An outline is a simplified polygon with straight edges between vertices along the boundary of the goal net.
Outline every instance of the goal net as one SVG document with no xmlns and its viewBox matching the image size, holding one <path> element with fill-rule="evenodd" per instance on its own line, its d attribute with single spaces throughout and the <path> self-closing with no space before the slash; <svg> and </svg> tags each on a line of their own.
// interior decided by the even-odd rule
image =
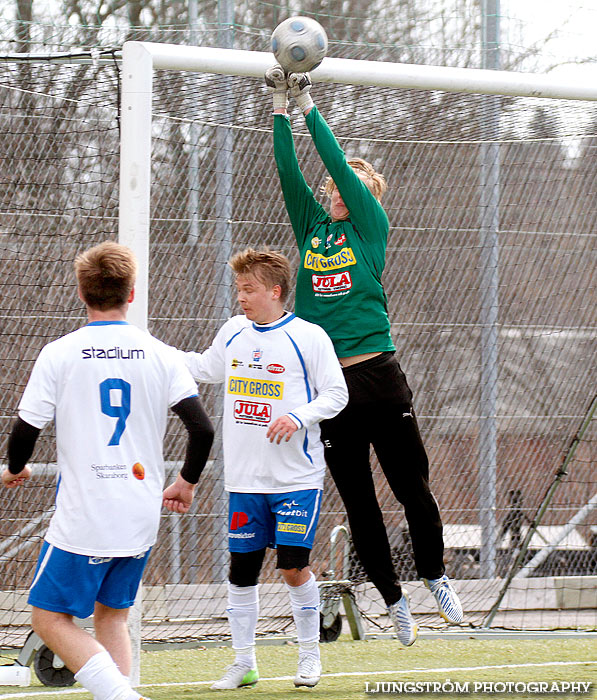
<svg viewBox="0 0 597 700">
<path fill-rule="evenodd" d="M 448 86 L 436 67 L 437 82 L 407 87 L 380 84 L 380 63 L 370 62 L 356 84 L 343 74 L 347 63 L 324 63 L 314 77 L 313 96 L 346 152 L 370 160 L 390 184 L 383 201 L 391 226 L 384 282 L 398 358 L 409 380 L 431 464 L 431 485 L 443 515 L 447 570 L 463 600 L 466 626 L 517 629 L 596 629 L 597 427 L 594 418 L 597 373 L 596 202 L 597 111 L 592 100 L 533 98 L 499 87 L 505 95 L 484 94 L 460 72 L 461 83 Z M 170 58 L 147 79 L 123 74 L 119 56 L 107 53 L 86 62 L 1 62 L 0 119 L 5 147 L 0 198 L 0 315 L 2 455 L 18 401 L 39 350 L 46 343 L 86 322 L 72 280 L 75 253 L 107 238 L 120 238 L 138 249 L 147 277 L 145 293 L 137 297 L 136 321 L 167 342 L 185 350 L 203 350 L 236 307 L 225 260 L 245 246 L 271 246 L 298 262 L 273 160 L 271 102 L 261 80 L 262 59 L 258 52 L 229 52 L 243 55 L 235 71 L 216 62 L 197 71 L 194 60 Z M 165 514 L 143 583 L 143 641 L 221 638 L 229 633 L 225 616 L 227 562 L 226 496 L 223 491 L 221 443 L 217 439 L 190 515 Z M 19 645 L 29 629 L 26 592 L 54 501 L 56 473 L 52 431 L 45 430 L 34 452 L 34 478 L 23 489 L 0 492 L 0 645 Z M 379 595 L 367 580 L 343 535 L 346 519 L 341 500 L 328 477 L 312 561 L 327 606 L 334 614 L 348 585 L 369 633 L 391 631 Z M 444 628 L 432 598 L 416 577 L 406 521 L 372 454 L 371 463 L 398 573 L 422 628 Z M 260 634 L 293 634 L 289 605 L 270 555 L 263 570 Z M 296 147 L 305 178 L 316 194 L 326 175 L 299 113 L 291 112 Z M 169 480 L 179 471 L 185 437 L 173 418 L 165 444 Z M 202 401 L 218 426 L 222 415 L 219 388 L 200 386 Z M 124 111 L 144 109 L 133 128 Z M 151 182 L 150 199 L 143 201 L 143 187 Z M 142 143 L 146 127 L 152 139 Z"/>
</svg>

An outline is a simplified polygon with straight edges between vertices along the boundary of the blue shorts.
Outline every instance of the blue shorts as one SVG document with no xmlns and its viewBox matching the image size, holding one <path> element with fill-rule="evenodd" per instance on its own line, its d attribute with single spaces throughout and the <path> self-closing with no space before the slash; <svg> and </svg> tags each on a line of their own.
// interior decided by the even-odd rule
<svg viewBox="0 0 597 700">
<path fill-rule="evenodd" d="M 38 560 L 33 582 L 30 589 L 28 603 L 40 609 L 64 613 L 80 618 L 86 618 L 93 614 L 96 601 L 108 607 L 118 609 L 128 608 L 133 605 L 148 557 L 151 549 L 137 556 L 123 557 L 106 557 L 82 555 L 64 551 L 44 541 Z"/>
<path fill-rule="evenodd" d="M 229 552 L 250 552 L 282 544 L 312 548 L 321 504 L 321 490 L 313 489 L 271 494 L 231 492 L 229 500 Z"/>
</svg>

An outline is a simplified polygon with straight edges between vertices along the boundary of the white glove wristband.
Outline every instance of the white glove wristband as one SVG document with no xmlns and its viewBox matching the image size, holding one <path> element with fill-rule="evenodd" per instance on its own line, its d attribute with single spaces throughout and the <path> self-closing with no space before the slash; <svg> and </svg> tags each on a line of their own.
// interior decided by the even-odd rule
<svg viewBox="0 0 597 700">
<path fill-rule="evenodd" d="M 286 110 L 288 106 L 288 95 L 286 91 L 275 91 L 272 93 L 273 101 L 273 107 L 274 111 L 281 109 Z"/>
<path fill-rule="evenodd" d="M 298 95 L 295 99 L 297 105 L 301 110 L 304 114 L 310 110 L 314 106 L 314 102 L 309 92 L 305 92 L 305 93 Z"/>
</svg>

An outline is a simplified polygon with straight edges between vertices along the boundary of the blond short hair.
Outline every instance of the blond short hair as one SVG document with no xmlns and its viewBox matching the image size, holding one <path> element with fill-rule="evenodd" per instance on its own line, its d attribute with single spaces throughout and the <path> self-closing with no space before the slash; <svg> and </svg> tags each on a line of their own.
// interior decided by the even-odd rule
<svg viewBox="0 0 597 700">
<path fill-rule="evenodd" d="M 122 306 L 127 302 L 136 280 L 137 272 L 137 263 L 134 253 L 130 248 L 112 241 L 106 241 L 85 251 L 77 256 L 74 264 L 76 276 L 82 298 L 89 307 L 103 311 Z"/>
<path fill-rule="evenodd" d="M 284 302 L 289 295 L 291 282 L 291 267 L 288 258 L 279 252 L 268 249 L 258 250 L 248 248 L 232 256 L 228 263 L 236 275 L 252 274 L 269 289 L 276 285 L 280 286 L 281 290 L 280 301 Z"/>
<path fill-rule="evenodd" d="M 370 163 L 361 158 L 355 157 L 347 160 L 347 162 L 357 174 L 362 176 L 365 182 L 377 200 L 380 201 L 387 188 L 387 183 L 384 176 L 376 171 Z M 321 188 L 322 192 L 331 198 L 332 192 L 337 187 L 332 178 L 328 176 Z"/>
</svg>

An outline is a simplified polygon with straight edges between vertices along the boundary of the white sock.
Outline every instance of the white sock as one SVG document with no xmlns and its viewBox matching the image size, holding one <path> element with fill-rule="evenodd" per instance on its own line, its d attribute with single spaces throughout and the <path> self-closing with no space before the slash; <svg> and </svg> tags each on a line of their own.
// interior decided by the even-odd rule
<svg viewBox="0 0 597 700">
<path fill-rule="evenodd" d="M 238 649 L 240 648 L 235 649 L 235 662 L 243 665 L 249 668 L 253 669 L 257 667 L 256 660 L 255 646 L 251 646 L 246 648 Z"/>
<path fill-rule="evenodd" d="M 123 679 L 124 679 L 127 684 L 127 686 L 130 686 L 130 679 L 129 677 L 122 674 Z M 94 695 L 93 698 L 93 700 L 102 700 L 99 697 Z"/>
<path fill-rule="evenodd" d="M 141 696 L 132 690 L 107 651 L 102 651 L 92 656 L 74 676 L 77 681 L 93 694 L 96 700 L 138 700 Z"/>
<path fill-rule="evenodd" d="M 259 610 L 259 594 L 257 585 L 242 587 L 228 582 L 228 606 L 226 610 L 231 630 L 232 646 L 236 654 L 236 661 L 256 669 L 255 642 L 255 636 Z"/>
<path fill-rule="evenodd" d="M 315 577 L 311 571 L 308 581 L 297 587 L 290 586 L 286 584 L 289 594 L 292 612 L 296 627 L 299 646 L 299 653 L 309 653 L 319 657 L 320 617 L 319 613 L 320 605 L 319 589 Z"/>
</svg>

